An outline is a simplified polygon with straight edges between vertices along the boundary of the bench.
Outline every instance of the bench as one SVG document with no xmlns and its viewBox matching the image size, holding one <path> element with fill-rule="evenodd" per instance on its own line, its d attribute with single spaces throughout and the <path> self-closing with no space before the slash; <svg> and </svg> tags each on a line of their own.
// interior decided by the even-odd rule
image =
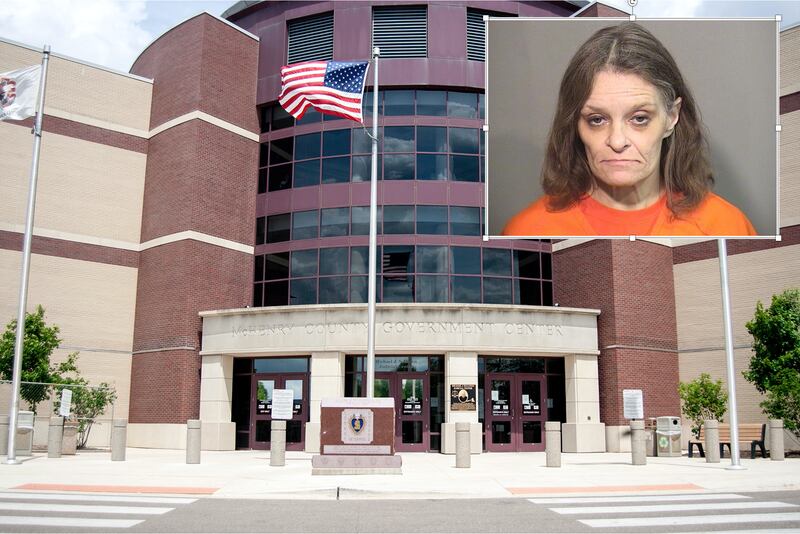
<svg viewBox="0 0 800 534">
<path fill-rule="evenodd" d="M 739 433 L 738 437 L 740 443 L 750 442 L 751 459 L 756 457 L 756 447 L 760 448 L 762 457 L 766 459 L 765 441 L 766 427 L 766 423 L 760 424 L 746 424 L 738 424 L 738 429 Z M 719 436 L 720 458 L 724 457 L 724 450 L 726 446 L 731 455 L 731 438 L 730 425 L 726 424 L 719 424 Z M 688 457 L 692 458 L 694 446 L 697 446 L 701 458 L 705 456 L 703 446 L 705 439 L 704 427 L 701 427 L 699 441 L 689 440 L 688 445 Z"/>
</svg>

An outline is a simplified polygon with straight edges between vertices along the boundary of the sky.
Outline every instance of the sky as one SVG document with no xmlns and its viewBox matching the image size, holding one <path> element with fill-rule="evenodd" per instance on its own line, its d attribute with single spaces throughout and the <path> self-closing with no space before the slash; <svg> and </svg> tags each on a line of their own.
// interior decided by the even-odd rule
<svg viewBox="0 0 800 534">
<path fill-rule="evenodd" d="M 236 2 L 230 0 L 3 0 L 3 8 L 0 12 L 0 37 L 36 47 L 49 44 L 53 52 L 121 71 L 127 72 L 138 55 L 155 39 L 169 29 L 192 16 L 205 11 L 218 16 Z M 777 14 L 782 14 L 782 28 L 800 23 L 800 0 L 638 0 L 633 13 L 642 18 L 699 17 L 773 17 Z M 603 3 L 631 12 L 627 0 L 605 0 Z"/>
</svg>

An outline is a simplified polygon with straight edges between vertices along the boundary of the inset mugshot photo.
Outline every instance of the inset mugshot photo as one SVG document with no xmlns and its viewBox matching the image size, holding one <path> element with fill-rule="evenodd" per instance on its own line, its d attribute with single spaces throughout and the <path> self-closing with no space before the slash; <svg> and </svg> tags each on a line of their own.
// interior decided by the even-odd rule
<svg viewBox="0 0 800 534">
<path fill-rule="evenodd" d="M 741 237 L 774 236 L 778 234 L 777 191 L 777 22 L 773 19 L 745 20 L 659 20 L 577 19 L 561 20 L 490 18 L 487 22 L 487 235 L 539 238 L 586 236 L 611 237 Z"/>
</svg>

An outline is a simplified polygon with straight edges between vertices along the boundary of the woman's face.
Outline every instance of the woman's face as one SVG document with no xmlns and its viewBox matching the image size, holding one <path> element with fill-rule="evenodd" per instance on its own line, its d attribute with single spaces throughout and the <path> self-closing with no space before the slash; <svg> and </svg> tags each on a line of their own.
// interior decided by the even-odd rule
<svg viewBox="0 0 800 534">
<path fill-rule="evenodd" d="M 681 99 L 676 100 L 671 109 L 667 110 L 656 88 L 638 75 L 601 71 L 595 77 L 591 93 L 580 112 L 578 134 L 584 145 L 589 165 L 596 179 L 610 187 L 658 186 L 660 179 L 659 165 L 663 138 L 669 137 L 678 119 Z"/>
</svg>

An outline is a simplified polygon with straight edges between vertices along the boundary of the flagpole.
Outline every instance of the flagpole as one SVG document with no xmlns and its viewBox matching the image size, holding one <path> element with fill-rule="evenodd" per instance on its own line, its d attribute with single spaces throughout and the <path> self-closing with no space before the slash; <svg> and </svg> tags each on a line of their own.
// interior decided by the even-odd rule
<svg viewBox="0 0 800 534">
<path fill-rule="evenodd" d="M 366 370 L 366 392 L 368 398 L 374 398 L 375 358 L 375 327 L 376 305 L 376 282 L 377 226 L 378 135 L 379 100 L 378 95 L 378 66 L 380 51 L 379 47 L 373 47 L 374 70 L 373 111 L 372 159 L 371 165 L 370 202 L 369 259 L 368 298 L 368 340 Z"/>
<path fill-rule="evenodd" d="M 32 237 L 39 163 L 47 70 L 50 52 L 50 45 L 45 45 L 43 50 L 42 67 L 39 88 L 37 112 L 33 131 L 34 137 L 33 153 L 30 176 L 28 201 L 22 260 L 22 270 L 19 295 L 19 306 L 17 320 L 12 382 L 12 397 L 9 412 L 9 427 L 7 457 L 5 463 L 10 465 L 19 464 L 16 458 L 15 443 L 19 404 L 25 323 Z"/>
</svg>

